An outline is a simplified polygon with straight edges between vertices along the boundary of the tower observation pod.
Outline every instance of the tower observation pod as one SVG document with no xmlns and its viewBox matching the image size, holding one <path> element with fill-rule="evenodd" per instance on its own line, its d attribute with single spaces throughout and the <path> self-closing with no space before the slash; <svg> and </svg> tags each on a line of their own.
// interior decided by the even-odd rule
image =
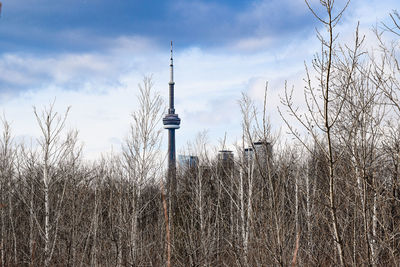
<svg viewBox="0 0 400 267">
<path fill-rule="evenodd" d="M 170 69 L 169 94 L 169 104 L 168 113 L 164 116 L 163 121 L 164 128 L 168 130 L 168 181 L 170 190 L 174 190 L 176 187 L 176 162 L 175 139 L 175 130 L 180 128 L 180 124 L 181 120 L 175 112 L 174 103 L 174 85 L 175 85 L 173 77 L 173 45 L 171 40 L 171 46 Z"/>
</svg>

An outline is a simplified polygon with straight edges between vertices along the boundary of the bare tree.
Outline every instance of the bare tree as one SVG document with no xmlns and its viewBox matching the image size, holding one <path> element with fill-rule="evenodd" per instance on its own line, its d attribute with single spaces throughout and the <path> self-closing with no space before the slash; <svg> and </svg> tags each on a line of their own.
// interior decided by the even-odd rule
<svg viewBox="0 0 400 267">
<path fill-rule="evenodd" d="M 322 24 L 328 33 L 327 39 L 318 31 L 317 36 L 321 43 L 321 53 L 315 57 L 312 63 L 314 70 L 317 74 L 317 87 L 314 87 L 314 83 L 311 79 L 311 74 L 307 68 L 306 89 L 304 93 L 305 97 L 305 102 L 308 109 L 308 113 L 299 114 L 298 110 L 294 105 L 292 99 L 293 89 L 290 93 L 286 88 L 284 97 L 282 100 L 283 104 L 288 108 L 289 113 L 296 118 L 310 135 L 321 150 L 328 163 L 328 178 L 329 182 L 328 197 L 328 203 L 331 217 L 329 225 L 331 227 L 332 239 L 335 245 L 340 266 L 345 266 L 345 256 L 342 238 L 339 227 L 337 206 L 336 185 L 338 178 L 337 172 L 335 170 L 341 155 L 335 152 L 334 143 L 334 129 L 348 94 L 349 87 L 352 82 L 353 71 L 357 63 L 359 45 L 356 40 L 355 48 L 351 51 L 352 53 L 349 72 L 345 73 L 340 72 L 336 68 L 336 64 L 340 59 L 338 48 L 336 44 L 337 36 L 334 31 L 336 26 L 340 20 L 349 2 L 346 3 L 345 7 L 337 12 L 335 12 L 334 1 L 330 0 L 319 1 L 325 10 L 327 15 L 326 19 L 315 11 L 306 0 L 306 3 L 313 14 Z M 299 139 L 307 148 L 312 153 L 312 149 L 305 142 L 301 136 L 300 132 L 293 128 L 288 120 L 282 116 L 293 135 Z M 335 94 L 335 89 L 339 86 L 334 82 L 336 78 L 345 81 L 340 86 L 340 95 Z M 320 133 L 325 137 L 321 140 Z"/>
<path fill-rule="evenodd" d="M 384 182 L 385 188 L 375 192 L 379 192 L 378 197 L 392 204 L 388 207 L 377 207 L 377 210 L 387 211 L 380 214 L 381 218 L 377 217 L 372 228 L 384 227 L 385 237 L 381 237 L 375 236 L 374 241 L 380 245 L 376 244 L 377 248 L 384 248 L 388 251 L 392 258 L 391 264 L 398 264 L 398 255 L 400 255 L 398 234 L 394 229 L 398 228 L 399 223 L 398 216 L 399 191 L 398 190 L 399 183 L 398 166 L 399 157 L 398 146 L 398 131 L 399 125 L 398 120 L 400 116 L 400 100 L 399 96 L 400 90 L 400 72 L 399 55 L 400 47 L 398 42 L 398 38 L 400 34 L 400 17 L 397 10 L 393 10 L 389 15 L 390 23 L 382 23 L 383 28 L 375 27 L 374 30 L 379 46 L 370 55 L 370 60 L 373 67 L 372 75 L 368 80 L 376 86 L 385 97 L 381 102 L 387 106 L 387 112 L 383 119 L 386 123 L 381 126 L 383 148 L 381 158 L 383 159 L 380 165 L 386 166 L 386 170 L 390 172 L 385 174 L 380 182 Z M 388 41 L 388 38 L 393 36 L 394 40 L 391 37 Z"/>
<path fill-rule="evenodd" d="M 13 179 L 15 171 L 14 168 L 15 154 L 15 150 L 13 147 L 13 141 L 11 135 L 11 129 L 9 124 L 5 118 L 2 118 L 3 132 L 0 142 L 0 216 L 1 230 L 0 235 L 1 265 L 5 266 L 9 264 L 6 254 L 13 255 L 13 263 L 17 265 L 17 242 L 16 238 L 14 213 L 13 206 L 14 206 L 13 199 L 13 194 L 14 188 Z"/>
<path fill-rule="evenodd" d="M 161 166 L 160 149 L 162 129 L 158 126 L 162 117 L 163 107 L 163 103 L 159 94 L 153 92 L 153 83 L 151 77 L 145 77 L 142 84 L 139 85 L 139 92 L 138 99 L 139 109 L 132 113 L 132 122 L 130 128 L 130 132 L 123 149 L 124 164 L 126 172 L 131 189 L 131 204 L 132 210 L 131 214 L 130 237 L 130 259 L 133 265 L 137 261 L 138 245 L 138 218 L 143 208 L 139 206 L 139 198 L 145 185 L 155 179 L 160 178 L 161 172 Z"/>
<path fill-rule="evenodd" d="M 41 167 L 42 187 L 44 211 L 44 216 L 43 225 L 41 225 L 39 231 L 44 241 L 44 266 L 49 266 L 57 243 L 59 227 L 58 229 L 67 179 L 60 179 L 60 173 L 57 173 L 60 163 L 74 151 L 77 134 L 73 132 L 69 133 L 63 141 L 62 135 L 67 117 L 70 108 L 69 107 L 63 116 L 54 111 L 54 103 L 52 103 L 39 114 L 34 106 L 34 113 L 38 124 L 43 136 L 37 140 L 40 147 L 40 161 Z M 57 192 L 57 196 L 54 200 L 50 197 L 52 188 L 56 191 L 55 186 L 61 181 L 61 190 Z"/>
</svg>

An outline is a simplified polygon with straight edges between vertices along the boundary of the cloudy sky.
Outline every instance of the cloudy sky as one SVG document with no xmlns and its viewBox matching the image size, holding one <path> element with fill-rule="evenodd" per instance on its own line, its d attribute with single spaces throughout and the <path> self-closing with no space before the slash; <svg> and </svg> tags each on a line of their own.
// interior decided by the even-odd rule
<svg viewBox="0 0 400 267">
<path fill-rule="evenodd" d="M 240 136 L 240 115 L 237 101 L 244 91 L 256 101 L 261 101 L 265 83 L 269 81 L 268 110 L 275 131 L 279 131 L 283 124 L 277 112 L 285 81 L 295 86 L 295 95 L 301 96 L 303 87 L 301 80 L 304 75 L 304 62 L 309 62 L 320 47 L 315 36 L 315 29 L 323 29 L 301 0 L 88 0 L 2 0 L 2 11 L 0 21 L 0 102 L 1 110 L 10 122 L 16 140 L 30 140 L 40 135 L 33 113 L 33 105 L 40 109 L 55 100 L 55 109 L 60 112 L 71 106 L 68 122 L 68 129 L 78 129 L 86 158 L 95 158 L 112 149 L 118 151 L 128 132 L 131 112 L 137 108 L 136 98 L 138 85 L 145 75 L 152 75 L 155 89 L 167 100 L 168 86 L 169 48 L 170 40 L 174 40 L 176 111 L 182 119 L 181 129 L 177 133 L 177 146 L 179 151 L 200 132 L 206 130 L 211 144 L 215 144 L 227 134 L 228 143 L 234 142 Z M 400 7 L 398 0 L 354 0 L 350 4 L 338 28 L 342 40 L 351 41 L 357 22 L 361 24 L 361 32 L 367 35 L 367 44 L 375 43 L 370 29 L 382 21 L 387 21 L 389 12 Z M 318 1 L 314 0 L 310 3 L 318 9 Z M 337 5 L 342 6 L 345 1 L 337 0 Z"/>
</svg>

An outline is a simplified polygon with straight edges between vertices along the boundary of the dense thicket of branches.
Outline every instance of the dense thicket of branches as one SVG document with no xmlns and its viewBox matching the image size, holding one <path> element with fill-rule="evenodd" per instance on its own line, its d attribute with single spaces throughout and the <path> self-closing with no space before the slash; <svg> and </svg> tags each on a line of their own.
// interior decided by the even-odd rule
<svg viewBox="0 0 400 267">
<path fill-rule="evenodd" d="M 38 147 L 14 143 L 9 123 L 3 119 L 0 143 L 0 266 L 164 266 L 167 261 L 167 248 L 170 244 L 172 266 L 232 266 L 345 265 L 400 266 L 400 71 L 398 60 L 399 42 L 384 43 L 385 33 L 398 38 L 400 17 L 396 12 L 391 13 L 392 26 L 385 24 L 383 32 L 376 30 L 379 45 L 372 54 L 363 51 L 363 40 L 356 29 L 354 44 L 337 45 L 335 29 L 343 11 L 336 12 L 332 1 L 321 1 L 328 15 L 324 17 L 313 12 L 327 28 L 328 35 L 318 33 L 322 46 L 321 53 L 316 55 L 311 71 L 307 70 L 305 96 L 306 109 L 296 109 L 289 89 L 282 100 L 287 113 L 282 111 L 283 117 L 299 144 L 282 145 L 277 137 L 272 136 L 266 113 L 266 96 L 262 110 L 245 94 L 239 102 L 242 115 L 243 137 L 237 144 L 234 159 L 227 154 L 216 155 L 208 150 L 206 135 L 200 135 L 188 149 L 188 154 L 198 156 L 196 163 L 178 165 L 176 197 L 166 200 L 174 210 L 165 217 L 161 191 L 165 173 L 160 157 L 162 102 L 159 96 L 153 93 L 151 79 L 146 78 L 139 90 L 139 109 L 132 114 L 132 125 L 121 155 L 110 155 L 90 164 L 81 159 L 76 132 L 66 132 L 64 127 L 68 112 L 59 115 L 51 105 L 40 112 L 33 110 L 42 134 L 37 141 Z M 288 115 L 297 120 L 303 128 L 293 128 Z M 166 230 L 171 237 L 168 245 Z"/>
</svg>

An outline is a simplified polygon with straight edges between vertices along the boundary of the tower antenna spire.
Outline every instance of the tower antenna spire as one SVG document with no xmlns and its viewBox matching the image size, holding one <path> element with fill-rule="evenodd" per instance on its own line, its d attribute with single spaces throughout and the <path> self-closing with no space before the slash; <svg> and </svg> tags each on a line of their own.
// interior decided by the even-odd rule
<svg viewBox="0 0 400 267">
<path fill-rule="evenodd" d="M 174 83 L 173 78 L 173 41 L 171 41 L 171 49 L 170 54 L 171 52 L 170 61 L 170 83 Z"/>
</svg>

